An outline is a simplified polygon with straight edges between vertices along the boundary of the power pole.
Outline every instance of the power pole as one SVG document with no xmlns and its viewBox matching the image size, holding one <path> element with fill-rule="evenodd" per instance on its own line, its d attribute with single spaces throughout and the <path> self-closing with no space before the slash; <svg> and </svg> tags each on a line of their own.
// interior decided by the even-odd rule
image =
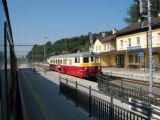
<svg viewBox="0 0 160 120">
<path fill-rule="evenodd" d="M 45 62 L 46 54 L 45 47 L 45 43 L 43 47 L 44 47 L 44 64 Z"/>
<path fill-rule="evenodd" d="M 147 38 L 148 36 L 147 40 L 148 48 L 148 53 L 149 57 L 148 59 L 149 63 L 148 61 L 149 67 L 149 84 L 150 96 L 152 96 L 152 92 L 153 92 L 152 88 L 153 80 L 153 65 L 152 50 L 152 24 L 151 9 L 151 0 L 147 0 L 148 10 L 146 10 L 144 9 L 145 3 L 147 1 L 143 0 L 137 0 L 137 2 L 139 5 L 139 10 L 141 18 L 141 19 L 146 18 L 148 18 L 148 31 Z"/>
<path fill-rule="evenodd" d="M 67 50 L 66 41 L 66 37 L 65 40 L 65 52 Z"/>
<path fill-rule="evenodd" d="M 151 2 L 152 1 L 148 0 L 148 40 L 149 54 L 149 74 L 150 88 L 150 93 L 152 96 L 152 91 L 153 77 L 153 67 L 152 52 L 152 25 L 151 10 Z"/>
<path fill-rule="evenodd" d="M 89 33 L 89 48 L 90 52 L 93 52 L 93 38 L 92 33 Z"/>
</svg>

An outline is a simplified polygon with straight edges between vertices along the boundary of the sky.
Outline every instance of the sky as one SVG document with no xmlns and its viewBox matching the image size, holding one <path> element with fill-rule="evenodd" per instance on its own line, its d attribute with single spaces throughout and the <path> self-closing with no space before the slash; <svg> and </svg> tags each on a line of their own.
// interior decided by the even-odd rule
<svg viewBox="0 0 160 120">
<path fill-rule="evenodd" d="M 12 27 L 13 33 L 14 41 L 16 45 L 22 44 L 24 45 L 43 44 L 49 41 L 53 42 L 62 38 L 68 38 L 83 35 L 87 35 L 89 31 L 93 33 L 111 30 L 114 28 L 120 29 L 127 25 L 125 23 L 123 20 L 127 13 L 127 10 L 133 1 L 134 0 L 7 0 L 10 15 L 10 19 Z M 27 50 L 28 48 L 24 49 Z"/>
</svg>

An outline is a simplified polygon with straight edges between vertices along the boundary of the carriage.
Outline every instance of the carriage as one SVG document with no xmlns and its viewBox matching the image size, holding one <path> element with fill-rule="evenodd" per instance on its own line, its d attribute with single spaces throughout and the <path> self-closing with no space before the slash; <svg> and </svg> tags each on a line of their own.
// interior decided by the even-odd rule
<svg viewBox="0 0 160 120">
<path fill-rule="evenodd" d="M 70 75 L 82 78 L 88 78 L 95 77 L 101 70 L 100 64 L 100 60 L 97 53 L 89 52 L 78 52 L 80 53 L 67 54 L 63 55 L 51 56 L 48 60 L 48 61 L 50 65 L 50 69 L 61 73 Z"/>
</svg>

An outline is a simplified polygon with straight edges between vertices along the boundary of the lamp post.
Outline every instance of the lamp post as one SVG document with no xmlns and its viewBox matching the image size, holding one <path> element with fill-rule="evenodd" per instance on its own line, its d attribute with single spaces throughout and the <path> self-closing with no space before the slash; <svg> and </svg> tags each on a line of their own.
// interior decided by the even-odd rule
<svg viewBox="0 0 160 120">
<path fill-rule="evenodd" d="M 127 61 L 128 63 L 127 58 L 127 41 L 123 41 L 126 43 L 126 58 L 125 56 L 126 60 L 126 70 L 127 68 Z"/>
<path fill-rule="evenodd" d="M 46 56 L 47 52 L 46 54 L 46 49 L 45 42 L 43 47 L 44 51 L 44 64 L 45 62 Z M 48 39 L 50 37 L 44 37 L 44 39 Z"/>
</svg>

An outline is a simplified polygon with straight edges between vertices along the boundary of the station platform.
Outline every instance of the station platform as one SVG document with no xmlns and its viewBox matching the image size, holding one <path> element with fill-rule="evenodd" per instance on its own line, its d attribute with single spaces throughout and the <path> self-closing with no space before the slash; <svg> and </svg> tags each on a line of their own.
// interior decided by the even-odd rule
<svg viewBox="0 0 160 120">
<path fill-rule="evenodd" d="M 113 76 L 125 78 L 130 79 L 140 80 L 145 81 L 149 81 L 149 71 L 133 70 L 126 69 L 122 68 L 112 68 L 108 67 L 110 68 L 102 68 L 102 70 L 103 74 Z M 154 71 L 153 74 L 153 82 L 160 83 L 160 71 Z"/>
<path fill-rule="evenodd" d="M 21 91 L 23 98 L 25 110 L 25 120 L 63 120 L 67 119 L 68 120 L 95 120 L 95 118 L 89 118 L 89 117 L 88 113 L 85 112 L 81 109 L 74 106 L 76 105 L 69 101 L 67 101 L 65 97 L 61 95 L 59 95 L 59 86 L 55 83 L 58 83 L 58 76 L 55 76 L 53 79 L 56 81 L 52 81 L 46 77 L 49 77 L 49 75 L 44 75 L 44 73 L 38 73 L 31 70 L 33 69 L 31 69 L 26 66 L 21 66 L 19 69 L 19 74 L 21 89 Z"/>
</svg>

